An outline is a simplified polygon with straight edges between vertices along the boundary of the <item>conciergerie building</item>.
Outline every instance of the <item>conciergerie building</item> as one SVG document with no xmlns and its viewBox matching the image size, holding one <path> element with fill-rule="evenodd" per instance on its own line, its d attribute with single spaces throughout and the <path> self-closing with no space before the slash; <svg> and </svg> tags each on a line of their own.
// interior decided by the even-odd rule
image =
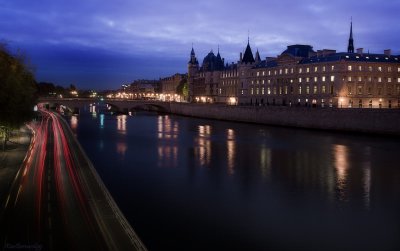
<svg viewBox="0 0 400 251">
<path fill-rule="evenodd" d="M 289 45 L 286 50 L 276 57 L 268 57 L 261 61 L 258 50 L 254 56 L 248 40 L 244 53 L 240 53 L 240 60 L 236 63 L 226 64 L 218 51 L 217 56 L 212 51 L 204 58 L 201 67 L 192 48 L 188 65 L 189 98 L 191 102 L 212 103 L 225 103 L 233 105 L 250 105 L 265 106 L 270 105 L 357 108 L 400 108 L 400 55 L 391 55 L 391 49 L 386 50 L 381 54 L 367 53 L 361 48 L 355 50 L 351 22 L 347 53 L 328 49 L 314 51 L 311 45 Z"/>
</svg>

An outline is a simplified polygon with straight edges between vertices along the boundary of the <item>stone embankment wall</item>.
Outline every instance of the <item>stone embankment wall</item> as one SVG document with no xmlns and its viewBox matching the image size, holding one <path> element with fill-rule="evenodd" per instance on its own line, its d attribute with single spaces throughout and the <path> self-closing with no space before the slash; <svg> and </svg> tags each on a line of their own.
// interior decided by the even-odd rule
<svg viewBox="0 0 400 251">
<path fill-rule="evenodd" d="M 171 113 L 188 116 L 242 122 L 246 122 L 272 125 L 329 130 L 346 131 L 395 135 L 400 136 L 400 109 L 370 109 L 348 108 L 344 109 L 332 108 L 291 107 L 271 106 L 265 107 L 213 105 L 201 104 L 170 103 L 170 107 Z"/>
</svg>

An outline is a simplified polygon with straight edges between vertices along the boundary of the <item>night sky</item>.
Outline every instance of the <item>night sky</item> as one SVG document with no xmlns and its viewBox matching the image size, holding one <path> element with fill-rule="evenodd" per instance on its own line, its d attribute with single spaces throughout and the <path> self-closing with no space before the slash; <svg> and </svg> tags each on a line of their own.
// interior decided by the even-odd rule
<svg viewBox="0 0 400 251">
<path fill-rule="evenodd" d="M 171 1 L 149 0 L 30 0 L 0 0 L 0 40 L 8 44 L 12 51 L 21 50 L 35 69 L 35 76 L 38 81 L 46 81 L 64 85 L 74 84 L 81 89 L 116 89 L 122 84 L 141 78 L 152 79 L 169 76 L 175 73 L 186 73 L 192 42 L 199 61 L 212 49 L 216 52 L 219 44 L 221 56 L 225 58 L 225 62 L 236 62 L 239 58 L 239 53 L 244 50 L 249 36 L 253 52 L 258 48 L 262 58 L 279 55 L 289 44 L 311 44 L 315 50 L 324 48 L 346 51 L 351 16 L 353 20 L 354 46 L 371 52 L 382 53 L 384 49 L 392 49 L 393 54 L 400 54 L 400 0 L 394 0 L 332 0 L 326 1 L 296 0 L 224 0 L 202 1 L 177 0 Z"/>
</svg>

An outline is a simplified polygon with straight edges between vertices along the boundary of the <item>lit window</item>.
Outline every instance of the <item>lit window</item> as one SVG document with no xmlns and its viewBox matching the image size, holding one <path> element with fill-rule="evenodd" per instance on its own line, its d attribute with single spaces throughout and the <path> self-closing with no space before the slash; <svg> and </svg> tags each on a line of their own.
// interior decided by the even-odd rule
<svg viewBox="0 0 400 251">
<path fill-rule="evenodd" d="M 369 66 L 368 69 L 370 71 L 372 71 L 373 67 L 372 69 L 372 66 Z"/>
<path fill-rule="evenodd" d="M 256 93 L 258 96 L 259 92 L 259 88 L 256 88 Z"/>
<path fill-rule="evenodd" d="M 389 83 L 393 81 L 392 80 L 389 76 L 388 81 Z"/>
<path fill-rule="evenodd" d="M 288 86 L 285 86 L 284 89 L 284 94 L 288 94 Z"/>
<path fill-rule="evenodd" d="M 282 92 L 282 87 L 280 85 L 279 89 L 279 93 L 281 96 Z"/>
<path fill-rule="evenodd" d="M 392 68 L 390 67 L 387 68 L 388 72 L 392 72 Z"/>
<path fill-rule="evenodd" d="M 244 95 L 244 90 L 241 90 L 241 95 Z"/>
<path fill-rule="evenodd" d="M 350 65 L 348 65 L 348 71 L 352 71 L 352 66 Z"/>
<path fill-rule="evenodd" d="M 277 75 L 277 70 L 275 70 L 274 73 L 274 75 Z"/>
<path fill-rule="evenodd" d="M 335 67 L 333 64 L 331 67 L 331 71 L 334 71 Z"/>
<path fill-rule="evenodd" d="M 400 76 L 397 80 L 398 83 L 400 83 Z"/>
<path fill-rule="evenodd" d="M 267 89 L 267 94 L 270 95 L 271 94 L 271 90 L 269 86 Z"/>
<path fill-rule="evenodd" d="M 380 77 L 378 77 L 378 82 L 382 82 L 382 78 Z"/>
<path fill-rule="evenodd" d="M 307 77 L 306 80 L 306 82 L 309 82 L 309 77 Z"/>
<path fill-rule="evenodd" d="M 257 70 L 257 76 L 259 76 L 259 72 Z"/>
<path fill-rule="evenodd" d="M 322 68 L 323 73 L 324 72 L 326 71 L 326 67 L 324 65 Z"/>
<path fill-rule="evenodd" d="M 398 72 L 400 72 L 400 67 L 398 67 Z"/>
<path fill-rule="evenodd" d="M 271 82 L 270 78 L 269 80 L 268 78 L 268 84 L 272 83 Z"/>
<path fill-rule="evenodd" d="M 302 86 L 299 86 L 299 91 L 298 89 L 299 94 L 302 94 Z"/>
<path fill-rule="evenodd" d="M 273 94 L 276 95 L 277 94 L 277 90 L 275 86 L 273 89 Z"/>
<path fill-rule="evenodd" d="M 291 69 L 291 73 L 293 74 L 294 73 L 294 69 L 292 67 Z"/>
<path fill-rule="evenodd" d="M 254 93 L 254 91 L 252 87 L 251 89 L 251 95 L 255 94 Z"/>
<path fill-rule="evenodd" d="M 268 75 L 271 75 L 271 71 L 268 71 Z"/>
<path fill-rule="evenodd" d="M 309 67 L 307 67 L 306 70 L 307 73 L 311 72 L 310 71 Z"/>
<path fill-rule="evenodd" d="M 362 81 L 362 77 L 360 75 L 358 78 L 359 83 L 360 82 Z"/>
<path fill-rule="evenodd" d="M 264 95 L 265 93 L 265 88 L 263 86 L 261 91 L 263 92 L 260 94 Z"/>
<path fill-rule="evenodd" d="M 330 77 L 330 81 L 333 82 L 335 81 L 335 76 L 333 75 L 331 76 Z"/>
<path fill-rule="evenodd" d="M 302 78 L 300 76 L 299 81 L 300 84 L 302 82 Z"/>
<path fill-rule="evenodd" d="M 285 72 L 285 74 L 288 74 L 288 69 L 286 67 Z"/>
<path fill-rule="evenodd" d="M 280 69 L 279 72 L 280 76 L 282 73 L 282 69 Z"/>
<path fill-rule="evenodd" d="M 317 94 L 317 89 L 318 89 L 316 85 L 314 85 L 313 92 L 313 94 Z"/>
<path fill-rule="evenodd" d="M 360 96 L 362 93 L 362 86 L 358 86 L 357 91 L 357 92 Z"/>
<path fill-rule="evenodd" d="M 372 82 L 372 77 L 368 77 L 368 81 L 371 82 Z"/>
<path fill-rule="evenodd" d="M 324 95 L 326 92 L 326 87 L 324 84 L 321 89 L 321 91 Z"/>
<path fill-rule="evenodd" d="M 380 65 L 378 68 L 379 73 L 380 72 L 382 72 L 382 67 Z"/>
<path fill-rule="evenodd" d="M 262 83 L 263 84 L 265 84 L 265 80 L 263 78 Z"/>
<path fill-rule="evenodd" d="M 322 76 L 322 82 L 325 82 L 326 81 L 326 77 L 324 76 Z"/>
<path fill-rule="evenodd" d="M 318 67 L 316 65 L 314 68 L 314 72 L 317 72 L 318 71 Z"/>
<path fill-rule="evenodd" d="M 306 89 L 306 94 L 309 94 L 310 92 L 310 88 L 307 84 Z"/>
<path fill-rule="evenodd" d="M 352 81 L 352 77 L 350 75 L 348 78 L 348 82 L 351 82 Z"/>
<path fill-rule="evenodd" d="M 299 68 L 299 73 L 302 73 L 302 68 Z M 399 71 L 400 73 L 400 69 L 399 67 Z"/>
<path fill-rule="evenodd" d="M 316 77 L 314 77 L 314 82 L 317 82 L 318 80 L 318 78 Z"/>
</svg>

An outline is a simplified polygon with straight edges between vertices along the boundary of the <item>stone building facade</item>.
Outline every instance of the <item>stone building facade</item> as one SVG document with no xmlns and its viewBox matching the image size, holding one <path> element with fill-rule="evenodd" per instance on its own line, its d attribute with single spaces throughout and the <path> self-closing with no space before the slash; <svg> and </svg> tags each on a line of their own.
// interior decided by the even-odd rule
<svg viewBox="0 0 400 251">
<path fill-rule="evenodd" d="M 177 73 L 173 75 L 172 76 L 160 79 L 160 95 L 163 95 L 164 98 L 161 98 L 167 101 L 181 101 L 181 96 L 177 93 L 177 89 L 179 85 L 186 81 L 187 77 L 187 74 L 181 74 Z"/>
<path fill-rule="evenodd" d="M 211 68 L 207 66 L 211 52 L 204 60 L 200 68 L 192 47 L 191 58 L 188 65 L 189 79 L 189 89 L 192 102 L 212 102 L 225 103 L 233 105 L 244 104 L 262 106 L 271 105 L 353 108 L 400 108 L 400 56 L 392 55 L 390 50 L 386 50 L 381 54 L 375 54 L 365 53 L 361 47 L 354 52 L 352 28 L 351 23 L 348 51 L 339 53 L 334 50 L 320 50 L 314 51 L 311 45 L 291 45 L 277 57 L 261 60 L 258 50 L 254 58 L 248 41 L 244 54 L 240 53 L 240 60 L 235 64 L 225 65 L 218 67 Z M 216 60 L 221 57 L 219 51 Z"/>
</svg>

